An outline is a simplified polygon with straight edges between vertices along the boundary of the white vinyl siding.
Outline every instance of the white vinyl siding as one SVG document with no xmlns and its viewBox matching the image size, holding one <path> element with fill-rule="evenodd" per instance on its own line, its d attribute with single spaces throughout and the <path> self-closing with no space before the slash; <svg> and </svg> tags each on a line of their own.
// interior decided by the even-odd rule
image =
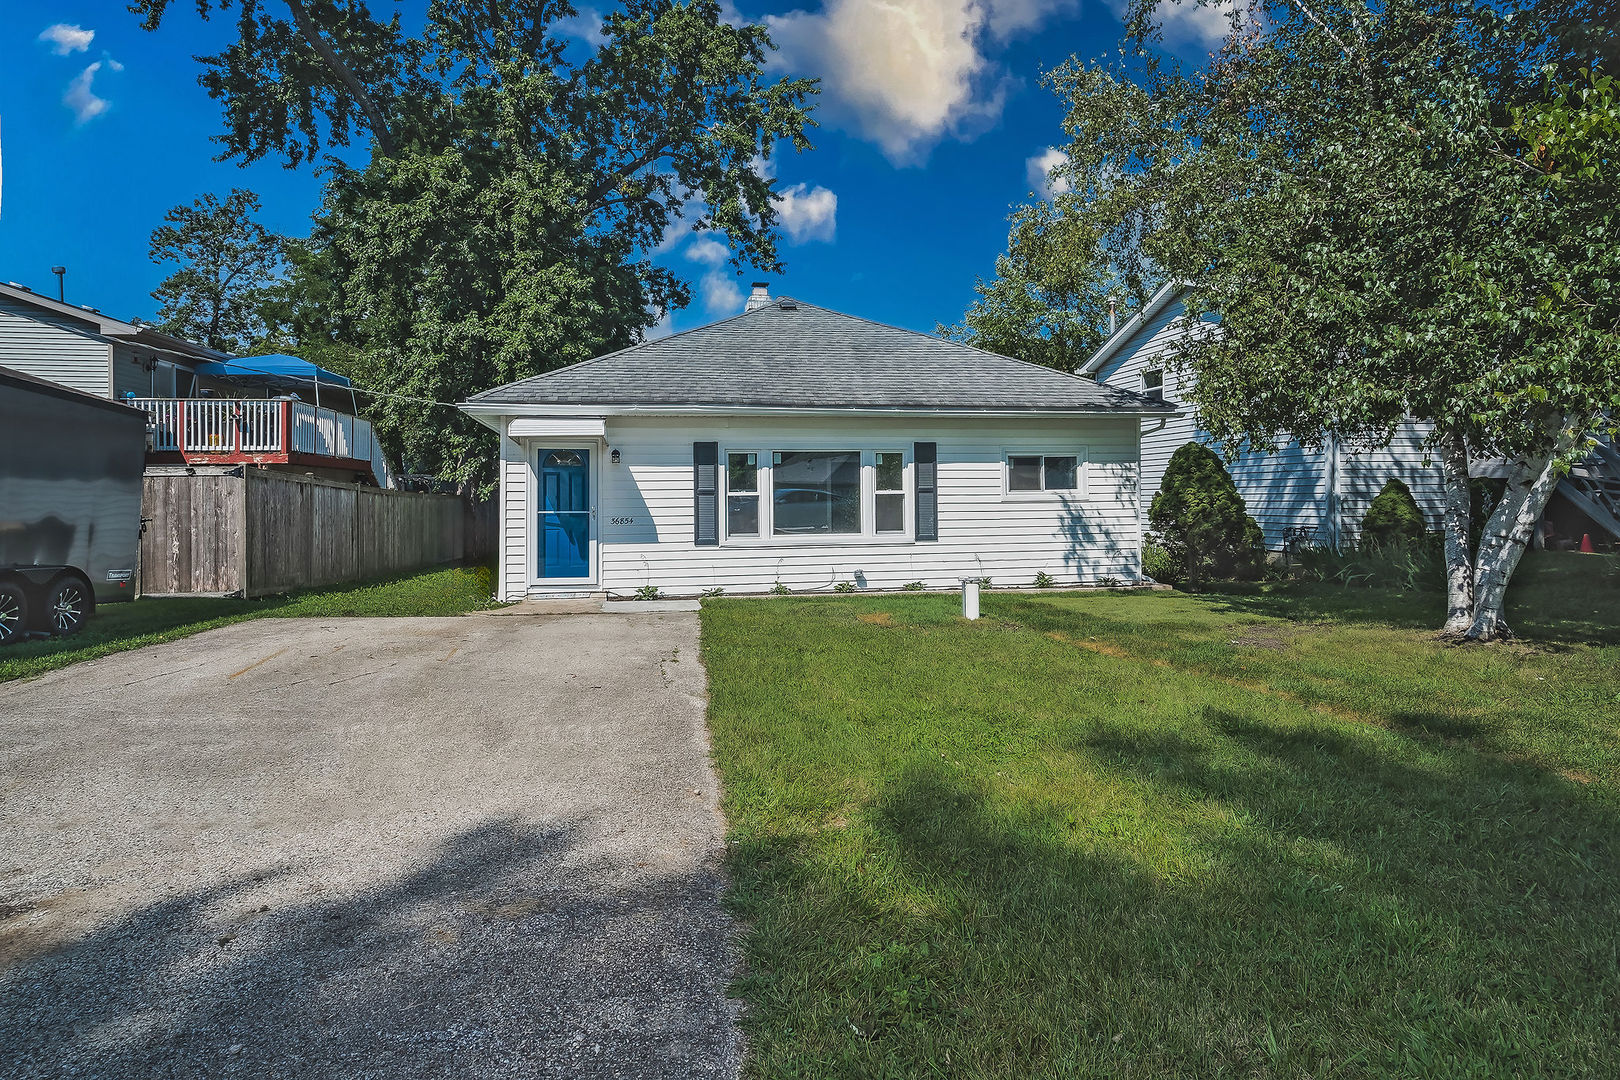
<svg viewBox="0 0 1620 1080">
<path fill-rule="evenodd" d="M 528 545 L 531 541 L 529 530 L 528 494 L 531 468 L 524 445 L 503 435 L 500 440 L 499 503 L 500 521 L 500 534 L 497 552 L 498 594 L 505 599 L 521 597 L 527 589 L 529 570 Z"/>
<path fill-rule="evenodd" d="M 0 365 L 27 374 L 105 398 L 113 396 L 110 371 L 110 345 L 106 340 L 68 322 L 6 299 L 0 299 Z"/>
<path fill-rule="evenodd" d="M 1441 517 L 1444 504 L 1444 482 L 1437 455 L 1430 460 L 1422 444 L 1432 431 L 1432 425 L 1410 421 L 1401 425 L 1388 446 L 1364 452 L 1342 452 L 1340 464 L 1339 499 L 1345 539 L 1355 538 L 1370 503 L 1389 479 L 1398 478 L 1408 486 L 1424 516 L 1427 527 L 1434 532 L 1443 528 Z"/>
<path fill-rule="evenodd" d="M 1002 586 L 1029 585 L 1042 570 L 1065 584 L 1139 580 L 1139 532 L 1135 499 L 1137 417 L 1037 418 L 1018 420 L 860 417 L 714 418 L 609 417 L 605 445 L 622 452 L 620 465 L 605 464 L 599 474 L 600 588 L 623 596 L 650 584 L 669 595 L 690 595 L 716 586 L 736 593 L 765 591 L 778 581 L 795 591 L 828 591 L 840 581 L 854 581 L 864 588 L 893 589 L 918 579 L 930 587 L 956 587 L 960 578 L 986 576 Z M 716 441 L 725 450 L 905 450 L 908 467 L 914 442 L 937 442 L 939 485 L 939 541 L 914 541 L 904 534 L 777 538 L 699 548 L 693 544 L 693 442 Z M 1035 501 L 1004 498 L 1005 456 L 1034 442 L 1052 454 L 1074 454 L 1089 462 L 1087 493 L 1053 493 Z M 525 519 L 506 516 L 507 553 L 515 531 L 524 546 L 533 543 Z M 505 463 L 502 485 L 521 482 Z M 509 577 L 502 595 L 522 595 Z"/>
<path fill-rule="evenodd" d="M 1437 465 L 1425 463 L 1421 444 L 1429 428 L 1408 421 L 1388 447 L 1356 454 L 1342 448 L 1338 452 L 1338 481 L 1335 493 L 1331 449 L 1308 450 L 1293 441 L 1270 453 L 1246 453 L 1225 464 L 1272 550 L 1282 548 L 1288 528 L 1313 528 L 1318 544 L 1353 539 L 1369 503 L 1389 478 L 1398 477 L 1410 487 L 1431 528 L 1438 528 L 1444 490 Z M 1183 417 L 1166 421 L 1146 419 L 1142 422 L 1141 511 L 1144 525 L 1172 454 L 1190 440 L 1213 446 L 1212 438 L 1197 426 L 1188 400 L 1193 378 L 1179 375 L 1163 366 L 1176 340 L 1188 331 L 1183 302 L 1177 300 L 1130 336 L 1097 372 L 1098 381 L 1139 392 L 1144 372 L 1162 370 L 1164 399 L 1187 410 Z M 1337 531 L 1332 509 L 1337 502 Z"/>
</svg>

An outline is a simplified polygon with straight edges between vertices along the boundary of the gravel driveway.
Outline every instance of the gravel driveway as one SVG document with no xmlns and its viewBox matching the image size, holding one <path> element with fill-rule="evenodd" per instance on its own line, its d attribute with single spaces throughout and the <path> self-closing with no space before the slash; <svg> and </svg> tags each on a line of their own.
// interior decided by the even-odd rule
<svg viewBox="0 0 1620 1080">
<path fill-rule="evenodd" d="M 697 657 L 697 616 L 683 613 L 417 619 L 259 620 L 91 662 L 0 690 L 0 1076 L 523 1076 L 730 1077 L 738 1072 L 737 1006 L 723 992 L 736 959 L 731 926 L 720 908 L 722 828 L 703 724 L 704 676 Z"/>
</svg>

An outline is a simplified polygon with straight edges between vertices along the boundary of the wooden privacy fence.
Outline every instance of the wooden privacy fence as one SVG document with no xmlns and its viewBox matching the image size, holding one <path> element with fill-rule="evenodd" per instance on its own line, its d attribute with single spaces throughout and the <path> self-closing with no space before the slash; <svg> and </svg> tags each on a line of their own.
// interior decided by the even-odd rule
<svg viewBox="0 0 1620 1080">
<path fill-rule="evenodd" d="M 256 596 L 385 576 L 437 564 L 486 557 L 492 536 L 487 507 L 474 507 L 459 497 L 368 488 L 316 478 L 249 468 L 218 472 L 148 474 L 144 479 L 143 518 L 148 519 L 141 542 L 140 593 L 148 595 L 234 594 Z"/>
</svg>

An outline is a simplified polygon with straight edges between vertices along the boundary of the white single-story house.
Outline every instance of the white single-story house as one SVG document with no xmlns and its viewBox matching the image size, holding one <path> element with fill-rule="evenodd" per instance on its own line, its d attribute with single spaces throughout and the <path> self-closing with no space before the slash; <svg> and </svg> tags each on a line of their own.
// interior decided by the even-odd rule
<svg viewBox="0 0 1620 1080">
<path fill-rule="evenodd" d="M 651 585 L 668 597 L 705 592 L 829 591 L 846 582 L 856 588 L 955 587 L 963 577 L 990 578 L 995 585 L 1029 585 L 1043 572 L 1062 584 L 1140 581 L 1139 438 L 1143 419 L 1167 417 L 1174 409 L 1131 391 L 786 298 L 771 299 L 758 285 L 744 314 L 477 394 L 460 407 L 500 434 L 498 596 L 503 599 L 596 592 L 624 596 Z"/>
<path fill-rule="evenodd" d="M 1422 444 L 1430 429 L 1415 422 L 1402 423 L 1388 447 L 1356 452 L 1331 439 L 1319 450 L 1307 450 L 1294 441 L 1273 452 L 1243 452 L 1226 464 L 1235 483 L 1265 535 L 1268 548 L 1282 549 L 1294 529 L 1311 543 L 1335 545 L 1355 539 L 1370 502 L 1392 477 L 1407 484 L 1432 530 L 1439 530 L 1444 499 L 1443 480 L 1437 460 L 1431 461 Z M 1214 446 L 1212 438 L 1198 426 L 1193 408 L 1187 401 L 1193 377 L 1172 371 L 1164 361 L 1178 340 L 1192 333 L 1220 333 L 1218 326 L 1186 312 L 1184 287 L 1173 284 L 1161 288 L 1140 311 L 1118 328 L 1078 372 L 1106 385 L 1140 393 L 1176 407 L 1174 416 L 1144 417 L 1141 436 L 1141 480 L 1140 509 L 1144 523 L 1173 452 L 1191 440 Z"/>
</svg>

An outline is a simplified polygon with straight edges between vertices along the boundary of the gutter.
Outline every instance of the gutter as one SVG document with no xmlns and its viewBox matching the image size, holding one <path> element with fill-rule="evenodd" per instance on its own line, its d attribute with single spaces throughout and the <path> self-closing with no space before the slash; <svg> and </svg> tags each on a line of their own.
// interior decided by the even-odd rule
<svg viewBox="0 0 1620 1080">
<path fill-rule="evenodd" d="M 531 403 L 461 402 L 457 408 L 492 427 L 486 417 L 573 417 L 605 418 L 615 416 L 828 416 L 860 416 L 995 419 L 1026 419 L 1047 417 L 1098 418 L 1115 417 L 1153 417 L 1168 419 L 1186 415 L 1178 409 L 1147 407 L 1110 407 L 1051 409 L 962 409 L 886 407 L 826 407 L 695 405 L 564 405 Z"/>
</svg>

